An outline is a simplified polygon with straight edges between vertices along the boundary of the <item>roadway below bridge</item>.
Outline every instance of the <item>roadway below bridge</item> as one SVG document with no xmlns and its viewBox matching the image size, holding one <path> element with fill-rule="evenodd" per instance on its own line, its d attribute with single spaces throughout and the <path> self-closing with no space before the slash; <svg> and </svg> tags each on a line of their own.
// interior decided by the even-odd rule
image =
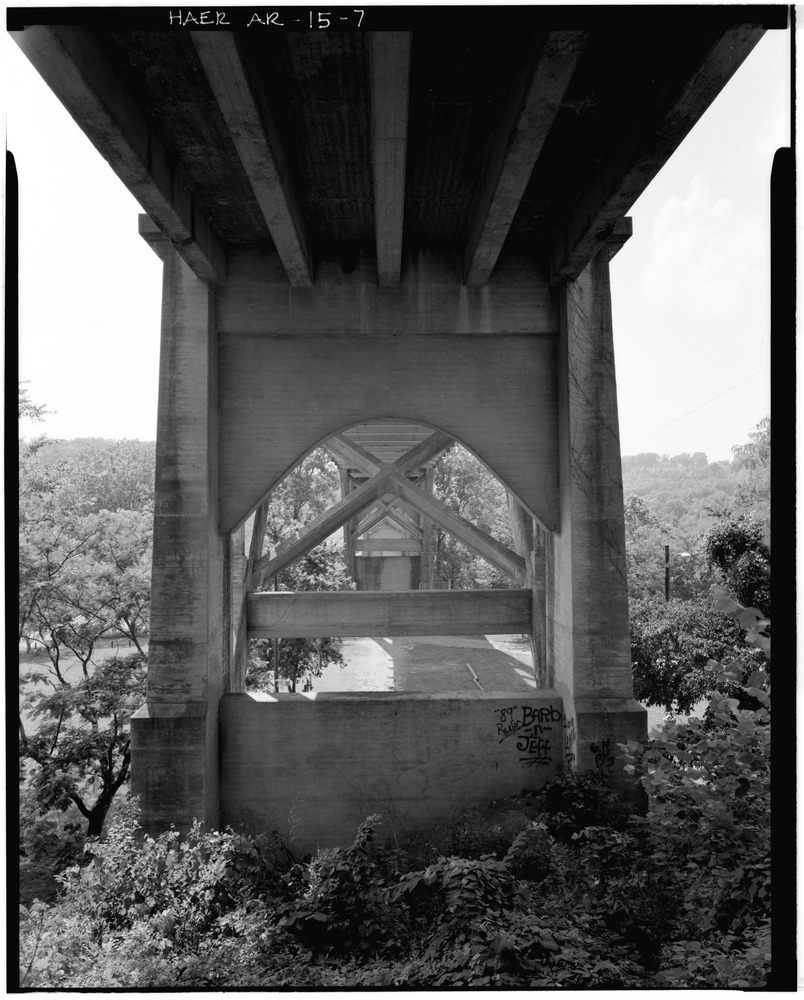
<svg viewBox="0 0 804 1000">
<path fill-rule="evenodd" d="M 343 639 L 343 648 L 346 664 L 342 669 L 335 665 L 327 668 L 322 676 L 313 681 L 313 691 L 351 691 L 461 692 L 470 690 L 501 691 L 529 691 L 535 688 L 529 639 L 521 635 L 472 636 L 405 636 Z"/>
</svg>

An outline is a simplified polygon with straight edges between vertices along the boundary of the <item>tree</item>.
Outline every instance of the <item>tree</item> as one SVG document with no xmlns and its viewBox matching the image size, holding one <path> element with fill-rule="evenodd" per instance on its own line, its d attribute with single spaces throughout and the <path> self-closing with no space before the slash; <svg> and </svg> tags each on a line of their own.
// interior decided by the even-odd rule
<svg viewBox="0 0 804 1000">
<path fill-rule="evenodd" d="M 763 526 L 751 514 L 739 514 L 733 517 L 725 518 L 710 531 L 707 537 L 706 548 L 708 560 L 720 578 L 741 604 L 757 608 L 766 616 L 770 616 L 771 606 L 770 583 L 770 550 L 765 541 Z"/>
<path fill-rule="evenodd" d="M 632 599 L 661 598 L 665 592 L 665 545 L 670 546 L 670 592 L 675 598 L 692 599 L 704 595 L 708 585 L 708 565 L 699 539 L 679 529 L 668 516 L 662 519 L 640 495 L 630 494 L 625 499 L 626 562 L 629 593 Z"/>
<path fill-rule="evenodd" d="M 266 541 L 272 546 L 297 531 L 322 513 L 339 499 L 340 480 L 337 467 L 324 449 L 316 449 L 292 470 L 271 493 L 267 514 Z"/>
<path fill-rule="evenodd" d="M 31 672 L 26 679 L 31 687 L 22 704 L 40 724 L 29 736 L 20 726 L 20 756 L 36 764 L 30 777 L 35 797 L 43 811 L 53 808 L 64 809 L 72 801 L 88 822 L 86 837 L 100 837 L 107 814 L 115 795 L 128 779 L 130 770 L 130 717 L 145 697 L 145 657 L 140 653 L 125 657 L 113 657 L 103 660 L 73 684 L 63 677 L 56 682 L 49 672 Z"/>
<path fill-rule="evenodd" d="M 771 421 L 770 416 L 766 416 L 759 423 L 753 431 L 749 432 L 749 441 L 742 445 L 736 445 L 732 447 L 733 458 L 732 463 L 737 470 L 745 469 L 752 471 L 769 469 L 771 458 Z"/>
<path fill-rule="evenodd" d="M 295 467 L 271 494 L 267 512 L 264 551 L 297 532 L 336 501 L 339 488 L 338 469 L 323 449 L 317 449 Z M 313 679 L 320 676 L 328 665 L 344 665 L 341 640 L 333 637 L 321 638 L 288 638 L 268 640 L 252 640 L 250 663 L 246 679 L 247 689 L 255 690 L 279 690 L 279 682 L 285 682 L 292 693 L 301 685 L 310 690 Z M 285 591 L 325 591 L 353 589 L 354 584 L 345 572 L 341 545 L 329 540 L 314 548 L 281 571 L 270 584 L 270 589 Z"/>
<path fill-rule="evenodd" d="M 450 510 L 473 523 L 509 547 L 513 548 L 513 538 L 510 525 L 506 489 L 472 454 L 458 444 L 453 444 L 434 464 L 434 495 Z M 506 587 L 510 585 L 510 579 L 445 531 L 435 527 L 435 568 L 437 575 L 448 583 L 451 589 Z"/>
<path fill-rule="evenodd" d="M 116 440 L 90 439 L 77 441 L 78 451 L 75 457 L 69 456 L 68 463 L 81 469 L 82 491 L 87 501 L 87 509 L 92 512 L 126 510 L 152 514 L 154 501 L 155 451 L 154 443 L 135 440 Z M 59 443 L 53 442 L 49 449 L 50 453 L 56 451 Z"/>
<path fill-rule="evenodd" d="M 88 821 L 88 835 L 98 836 L 114 795 L 126 782 L 129 772 L 128 717 L 144 697 L 145 656 L 140 640 L 148 627 L 152 523 L 152 502 L 147 491 L 131 486 L 149 482 L 148 464 L 152 446 L 129 448 L 128 443 L 104 442 L 102 448 L 79 448 L 77 454 L 42 436 L 31 442 L 19 442 L 19 566 L 19 638 L 46 650 L 47 660 L 21 677 L 20 755 L 27 762 L 36 798 L 44 808 L 73 801 Z M 103 659 L 97 654 L 101 638 L 124 634 L 138 650 L 135 657 Z M 20 391 L 20 412 L 34 415 L 45 412 Z M 33 723 L 27 733 L 22 712 Z"/>
<path fill-rule="evenodd" d="M 121 510 L 84 513 L 85 505 L 75 501 L 75 493 L 68 479 L 46 489 L 37 489 L 21 500 L 19 552 L 20 556 L 19 638 L 38 644 L 46 650 L 57 673 L 60 655 L 65 649 L 78 658 L 86 671 L 99 638 L 111 634 L 125 634 L 141 653 L 140 637 L 147 632 L 149 619 L 152 518 L 150 511 Z"/>
<path fill-rule="evenodd" d="M 275 690 L 279 690 L 280 681 L 286 682 L 289 690 L 294 693 L 299 685 L 304 685 L 306 690 L 311 689 L 312 679 L 321 676 L 326 667 L 335 664 L 345 666 L 341 640 L 333 637 L 320 638 L 286 638 L 269 640 L 251 640 L 251 659 L 246 681 L 249 690 L 270 690 L 271 679 Z M 343 569 L 342 554 L 338 546 L 324 542 L 280 572 L 275 579 L 274 589 L 285 591 L 328 591 L 353 589 L 354 585 Z"/>
<path fill-rule="evenodd" d="M 715 575 L 733 594 L 739 602 L 745 606 L 758 608 L 765 617 L 770 617 L 770 550 L 769 546 L 770 500 L 770 417 L 765 417 L 749 435 L 749 442 L 733 448 L 733 466 L 744 474 L 736 490 L 733 504 L 723 510 L 719 519 L 706 535 L 706 555 Z"/>
<path fill-rule="evenodd" d="M 738 656 L 753 655 L 744 642 L 744 632 L 739 623 L 717 609 L 708 598 L 685 601 L 648 598 L 632 601 L 630 606 L 631 650 L 635 697 L 645 704 L 662 706 L 669 712 L 686 715 L 711 687 L 712 680 L 707 668 L 711 661 L 731 660 Z"/>
</svg>

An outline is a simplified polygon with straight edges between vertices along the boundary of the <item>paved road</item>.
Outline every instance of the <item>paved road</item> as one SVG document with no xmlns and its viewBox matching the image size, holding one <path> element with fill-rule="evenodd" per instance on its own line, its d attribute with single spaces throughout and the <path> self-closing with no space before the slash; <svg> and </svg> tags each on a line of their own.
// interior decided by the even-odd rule
<svg viewBox="0 0 804 1000">
<path fill-rule="evenodd" d="M 345 668 L 330 667 L 313 683 L 316 691 L 401 691 L 436 692 L 478 690 L 468 665 L 472 668 L 485 691 L 527 691 L 536 687 L 532 677 L 532 662 L 528 640 L 517 635 L 487 637 L 478 635 L 453 637 L 415 636 L 344 640 Z"/>
</svg>

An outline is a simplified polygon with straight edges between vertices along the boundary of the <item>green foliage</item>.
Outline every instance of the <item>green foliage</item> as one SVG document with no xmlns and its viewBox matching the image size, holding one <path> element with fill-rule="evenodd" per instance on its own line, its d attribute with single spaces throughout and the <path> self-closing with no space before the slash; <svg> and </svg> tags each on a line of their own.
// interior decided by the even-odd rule
<svg viewBox="0 0 804 1000">
<path fill-rule="evenodd" d="M 142 840 L 131 822 L 114 823 L 106 840 L 91 846 L 88 865 L 66 872 L 64 896 L 51 908 L 36 904 L 22 913 L 21 965 L 28 986 L 78 988 L 417 989 L 638 988 L 763 986 L 768 972 L 767 796 L 767 718 L 756 713 L 746 718 L 731 700 L 717 694 L 711 722 L 667 727 L 659 742 L 625 747 L 650 796 L 648 816 L 629 816 L 599 773 L 564 776 L 539 795 L 503 800 L 456 817 L 435 838 L 481 847 L 486 838 L 501 849 L 474 857 L 441 854 L 421 865 L 417 860 L 429 846 L 404 843 L 391 849 L 374 842 L 379 816 L 368 817 L 350 846 L 322 851 L 306 862 L 295 864 L 274 838 L 204 832 L 197 824 L 183 841 L 175 832 Z M 766 698 L 766 679 L 757 677 L 759 695 Z"/>
<path fill-rule="evenodd" d="M 513 544 L 505 487 L 469 452 L 460 445 L 455 444 L 440 456 L 434 467 L 434 495 L 451 511 L 474 524 L 510 548 Z M 435 547 L 435 568 L 437 576 L 453 589 L 506 587 L 511 584 L 509 578 L 443 530 L 434 527 Z"/>
<path fill-rule="evenodd" d="M 124 634 L 141 650 L 139 639 L 148 629 L 149 614 L 153 492 L 153 445 L 136 442 L 54 442 L 42 437 L 31 443 L 21 440 L 19 455 L 19 638 L 46 650 L 57 675 L 63 652 L 72 652 L 87 669 L 99 638 L 110 633 Z"/>
<path fill-rule="evenodd" d="M 723 686 L 741 685 L 742 668 L 711 668 L 713 686 L 707 718 L 667 723 L 659 737 L 645 745 L 629 743 L 623 747 L 629 770 L 639 777 L 649 797 L 650 809 L 641 822 L 653 871 L 676 883 L 679 935 L 700 944 L 695 948 L 668 948 L 665 961 L 674 962 L 686 956 L 682 966 L 666 974 L 675 985 L 725 985 L 725 977 L 735 956 L 765 927 L 770 916 L 769 813 L 770 789 L 769 677 L 763 669 L 754 670 L 744 691 L 761 705 L 754 711 L 739 708 L 739 700 L 722 692 Z M 743 963 L 740 972 L 729 972 L 740 982 L 747 966 Z M 723 935 L 729 935 L 729 946 L 724 949 Z M 749 985 L 758 985 L 753 973 Z"/>
<path fill-rule="evenodd" d="M 659 705 L 679 714 L 689 713 L 711 687 L 711 674 L 706 670 L 710 661 L 731 658 L 742 653 L 750 655 L 740 624 L 719 610 L 710 599 L 666 602 L 654 599 L 632 600 L 630 605 L 631 651 L 635 697 L 647 705 Z"/>
<path fill-rule="evenodd" d="M 76 862 L 80 858 L 83 848 L 83 841 L 77 816 L 74 809 L 64 812 L 55 809 L 44 811 L 27 777 L 28 768 L 24 767 L 20 778 L 19 789 L 19 873 L 20 904 L 28 906 L 36 899 L 51 903 L 56 897 L 58 886 L 54 876 Z"/>
<path fill-rule="evenodd" d="M 652 453 L 622 457 L 625 504 L 626 552 L 630 597 L 639 600 L 664 594 L 664 545 L 670 545 L 671 597 L 687 600 L 704 596 L 712 580 L 712 568 L 707 556 L 706 535 L 723 518 L 750 515 L 765 525 L 769 518 L 770 421 L 766 418 L 751 435 L 748 444 L 734 447 L 734 461 L 709 463 L 702 453 L 669 456 Z"/>
<path fill-rule="evenodd" d="M 294 693 L 301 684 L 306 689 L 312 686 L 312 680 L 321 675 L 328 665 L 345 665 L 341 640 L 337 637 L 309 638 L 286 638 L 274 640 L 251 640 L 251 657 L 246 680 L 248 690 L 278 690 L 280 680 Z M 311 550 L 277 575 L 274 589 L 292 592 L 353 589 L 354 585 L 344 571 L 340 551 L 330 543 L 324 543 Z"/>
<path fill-rule="evenodd" d="M 612 789 L 607 775 L 600 771 L 571 771 L 550 779 L 537 797 L 539 808 L 545 813 L 544 820 L 548 830 L 558 839 L 567 842 L 585 828 L 603 826 L 621 830 L 631 810 Z"/>
<path fill-rule="evenodd" d="M 317 449 L 297 466 L 271 494 L 267 511 L 265 544 L 268 548 L 299 532 L 336 500 L 339 483 L 337 468 L 323 449 Z M 313 679 L 320 676 L 328 665 L 345 665 L 340 638 L 334 637 L 311 639 L 254 640 L 250 643 L 251 655 L 246 681 L 248 690 L 278 690 L 281 681 L 294 693 L 300 685 L 306 690 L 311 688 Z M 314 591 L 337 591 L 355 588 L 345 570 L 341 547 L 329 540 L 312 549 L 281 571 L 263 590 L 270 589 L 289 592 Z"/>
<path fill-rule="evenodd" d="M 271 493 L 268 504 L 266 534 L 268 542 L 273 545 L 307 523 L 313 520 L 339 499 L 339 474 L 336 466 L 325 449 L 320 448 L 315 450 L 291 470 Z"/>
<path fill-rule="evenodd" d="M 733 517 L 725 518 L 709 531 L 706 540 L 707 557 L 721 579 L 741 604 L 758 608 L 764 616 L 770 616 L 770 550 L 765 541 L 765 530 L 760 522 L 750 514 L 740 514 Z"/>
<path fill-rule="evenodd" d="M 172 830 L 154 840 L 140 835 L 134 818 L 130 816 L 113 823 L 106 838 L 87 847 L 88 863 L 63 873 L 64 897 L 53 907 L 35 904 L 29 910 L 21 907 L 21 984 L 29 987 L 62 985 L 77 988 L 102 988 L 229 984 L 260 951 L 267 901 L 280 898 L 284 890 L 283 877 L 293 860 L 275 837 L 247 835 L 230 830 L 206 832 L 196 823 L 183 840 Z"/>
<path fill-rule="evenodd" d="M 30 762 L 27 785 L 41 810 L 66 810 L 72 801 L 88 821 L 87 836 L 100 836 L 106 815 L 116 794 L 130 777 L 130 717 L 143 701 L 145 694 L 145 658 L 141 653 L 126 657 L 111 657 L 100 662 L 93 672 L 82 675 L 76 683 L 49 683 L 49 674 L 30 672 L 24 679 L 30 689 L 22 703 L 37 724 L 35 730 L 28 735 L 21 724 L 20 757 Z"/>
<path fill-rule="evenodd" d="M 277 908 L 274 918 L 277 926 L 293 934 L 309 951 L 311 958 L 321 952 L 353 950 L 363 952 L 392 941 L 397 930 L 397 920 L 389 904 L 382 876 L 371 849 L 375 828 L 380 821 L 379 815 L 372 815 L 361 825 L 352 846 L 322 851 L 306 865 L 298 867 L 295 873 L 295 898 Z"/>
<path fill-rule="evenodd" d="M 732 464 L 738 470 L 746 469 L 752 471 L 769 469 L 771 461 L 771 416 L 766 416 L 759 423 L 753 431 L 749 433 L 749 442 L 732 448 L 733 457 Z"/>
</svg>

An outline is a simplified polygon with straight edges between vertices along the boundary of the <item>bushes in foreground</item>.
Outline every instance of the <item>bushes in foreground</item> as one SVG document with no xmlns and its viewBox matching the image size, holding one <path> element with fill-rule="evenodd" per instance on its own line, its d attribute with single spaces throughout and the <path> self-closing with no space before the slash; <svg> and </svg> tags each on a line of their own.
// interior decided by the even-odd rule
<svg viewBox="0 0 804 1000">
<path fill-rule="evenodd" d="M 275 837 L 194 829 L 182 840 L 173 832 L 142 840 L 132 819 L 118 819 L 103 842 L 90 842 L 83 864 L 65 871 L 59 901 L 21 909 L 21 986 L 76 988 L 490 988 L 762 988 L 768 984 L 770 896 L 768 867 L 769 731 L 768 677 L 761 669 L 749 677 L 755 711 L 740 709 L 738 699 L 713 692 L 707 719 L 667 724 L 658 740 L 623 746 L 629 767 L 648 792 L 650 807 L 645 816 L 632 816 L 598 773 L 565 775 L 553 781 L 538 795 L 526 794 L 462 814 L 448 824 L 392 848 L 374 842 L 380 816 L 368 817 L 351 846 L 324 851 L 305 863 L 296 862 Z"/>
</svg>

